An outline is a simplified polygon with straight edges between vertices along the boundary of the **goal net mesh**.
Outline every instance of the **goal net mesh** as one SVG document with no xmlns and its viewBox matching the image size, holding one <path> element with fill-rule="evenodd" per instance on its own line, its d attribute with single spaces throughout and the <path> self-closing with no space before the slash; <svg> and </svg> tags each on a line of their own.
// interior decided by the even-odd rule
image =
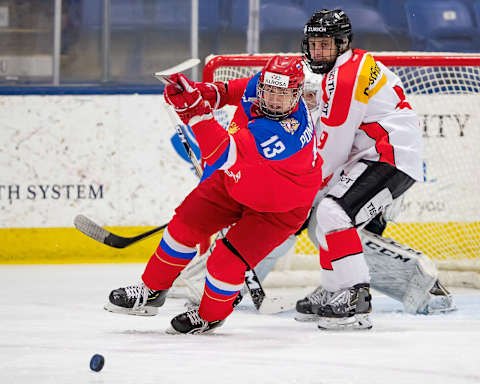
<svg viewBox="0 0 480 384">
<path fill-rule="evenodd" d="M 480 162 L 480 56 L 383 56 L 375 55 L 376 59 L 384 63 L 401 78 L 409 102 L 420 117 L 425 149 L 424 166 L 424 182 L 415 184 L 405 195 L 400 215 L 388 225 L 384 235 L 423 252 L 431 258 L 442 272 L 443 281 L 450 285 L 467 285 L 480 287 L 480 173 L 478 169 Z M 216 56 L 205 66 L 204 81 L 221 81 L 250 76 L 260 71 L 269 56 Z M 298 238 L 294 252 L 276 265 L 276 269 L 288 271 L 303 270 L 319 271 L 318 252 L 304 231 Z M 232 110 L 219 112 L 216 117 L 227 126 L 233 114 Z"/>
</svg>

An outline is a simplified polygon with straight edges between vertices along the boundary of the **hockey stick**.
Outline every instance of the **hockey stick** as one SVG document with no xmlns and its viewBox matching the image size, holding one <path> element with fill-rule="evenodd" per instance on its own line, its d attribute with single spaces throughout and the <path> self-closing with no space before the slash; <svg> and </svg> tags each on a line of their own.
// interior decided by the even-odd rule
<svg viewBox="0 0 480 384">
<path fill-rule="evenodd" d="M 163 78 L 171 75 L 177 73 L 190 69 L 196 66 L 201 62 L 198 58 L 191 58 L 173 67 L 154 73 L 155 77 L 163 82 Z"/>
<path fill-rule="evenodd" d="M 125 248 L 152 235 L 165 229 L 167 224 L 158 227 L 133 237 L 123 237 L 113 233 L 103 228 L 85 216 L 83 215 L 77 215 L 74 219 L 74 225 L 80 232 L 99 242 L 114 248 Z"/>
</svg>

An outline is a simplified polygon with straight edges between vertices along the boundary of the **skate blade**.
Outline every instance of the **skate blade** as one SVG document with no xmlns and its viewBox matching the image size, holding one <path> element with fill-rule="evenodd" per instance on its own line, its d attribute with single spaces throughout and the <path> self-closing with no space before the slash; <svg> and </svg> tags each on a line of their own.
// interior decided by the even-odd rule
<svg viewBox="0 0 480 384">
<path fill-rule="evenodd" d="M 176 330 L 170 325 L 165 331 L 166 334 L 173 335 L 183 335 L 184 333 L 179 332 Z"/>
<path fill-rule="evenodd" d="M 372 328 L 372 323 L 368 314 L 358 314 L 353 316 L 344 318 L 334 318 L 320 317 L 317 325 L 319 329 L 326 330 L 367 330 Z"/>
<path fill-rule="evenodd" d="M 158 309 L 159 308 L 155 307 L 146 306 L 135 310 L 117 306 L 109 302 L 104 305 L 104 309 L 110 312 L 130 315 L 143 316 L 154 316 L 158 314 Z"/>
<path fill-rule="evenodd" d="M 207 331 L 196 330 L 186 333 L 180 332 L 176 330 L 170 325 L 165 331 L 166 334 L 173 335 L 209 335 L 215 332 L 215 328 L 206 330 Z"/>
<path fill-rule="evenodd" d="M 297 312 L 295 317 L 294 319 L 299 322 L 314 322 L 319 320 L 319 315 L 315 314 L 306 314 Z"/>
</svg>

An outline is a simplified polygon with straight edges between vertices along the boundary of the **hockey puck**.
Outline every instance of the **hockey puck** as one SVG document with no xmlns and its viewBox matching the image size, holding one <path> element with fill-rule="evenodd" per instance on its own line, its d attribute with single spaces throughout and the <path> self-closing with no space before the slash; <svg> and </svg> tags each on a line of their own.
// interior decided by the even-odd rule
<svg viewBox="0 0 480 384">
<path fill-rule="evenodd" d="M 97 372 L 101 371 L 103 367 L 105 362 L 105 358 L 102 355 L 98 354 L 94 354 L 91 359 L 90 362 L 90 369 L 96 372 Z"/>
</svg>

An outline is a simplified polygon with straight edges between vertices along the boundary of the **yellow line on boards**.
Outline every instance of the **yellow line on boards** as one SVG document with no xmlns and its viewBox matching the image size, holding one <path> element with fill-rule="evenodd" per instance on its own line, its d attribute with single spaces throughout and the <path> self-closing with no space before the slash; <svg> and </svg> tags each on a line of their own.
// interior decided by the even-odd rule
<svg viewBox="0 0 480 384">
<path fill-rule="evenodd" d="M 0 264 L 70 264 L 93 263 L 124 263 L 147 262 L 160 242 L 161 237 L 160 233 L 123 249 L 116 249 L 100 243 L 84 235 L 74 228 L 0 228 Z M 155 227 L 108 227 L 109 230 L 118 235 L 129 237 L 145 232 Z"/>
</svg>

